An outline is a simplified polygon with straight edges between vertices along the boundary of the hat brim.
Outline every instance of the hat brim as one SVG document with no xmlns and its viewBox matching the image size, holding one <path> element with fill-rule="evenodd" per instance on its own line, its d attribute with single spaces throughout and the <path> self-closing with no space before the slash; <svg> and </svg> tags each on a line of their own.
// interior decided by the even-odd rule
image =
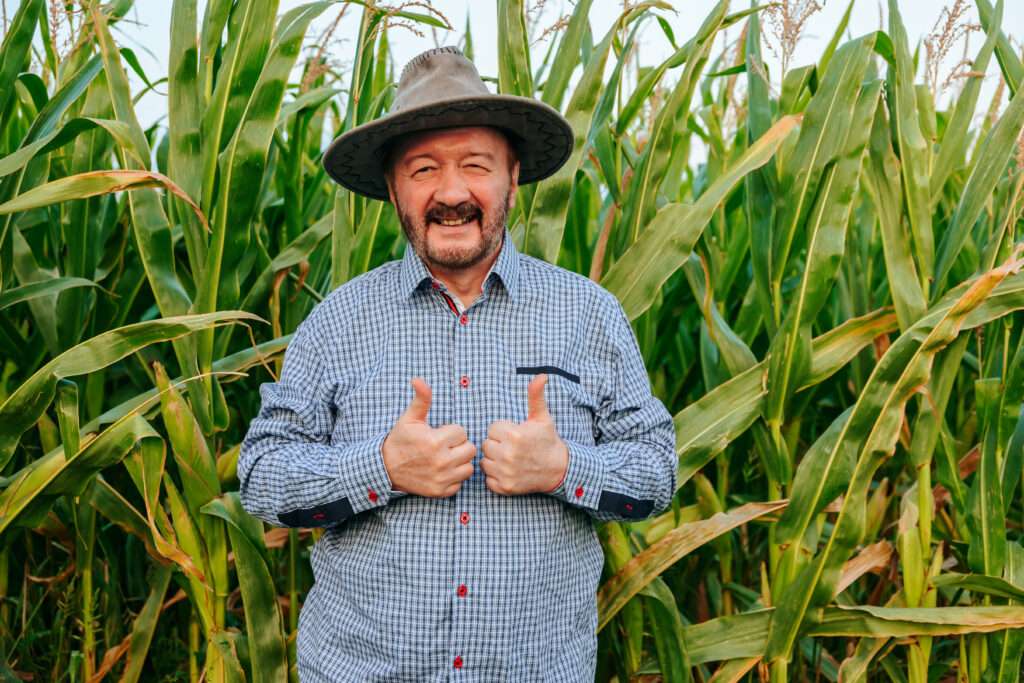
<svg viewBox="0 0 1024 683">
<path fill-rule="evenodd" d="M 573 149 L 574 135 L 570 124 L 557 110 L 537 100 L 511 95 L 476 95 L 450 99 L 386 115 L 345 132 L 331 143 L 324 154 L 322 162 L 325 171 L 338 183 L 354 192 L 375 199 L 391 201 L 382 167 L 387 144 L 397 136 L 431 129 L 468 126 L 491 126 L 508 130 L 516 136 L 520 166 L 518 183 L 522 185 L 542 180 L 556 172 L 568 159 Z"/>
</svg>

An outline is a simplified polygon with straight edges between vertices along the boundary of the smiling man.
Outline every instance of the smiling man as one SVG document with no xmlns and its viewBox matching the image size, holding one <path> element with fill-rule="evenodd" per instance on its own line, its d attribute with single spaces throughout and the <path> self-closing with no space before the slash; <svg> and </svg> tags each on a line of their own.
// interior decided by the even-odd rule
<svg viewBox="0 0 1024 683">
<path fill-rule="evenodd" d="M 639 520 L 668 507 L 675 491 L 677 467 L 672 419 L 651 391 L 633 333 L 616 298 L 585 278 L 517 252 L 505 225 L 519 186 L 554 174 L 572 152 L 573 131 L 558 111 L 529 98 L 490 94 L 470 61 L 450 46 L 419 55 L 404 69 L 390 114 L 342 134 L 326 151 L 323 164 L 331 177 L 354 192 L 393 203 L 409 242 L 403 257 L 343 284 L 316 306 L 292 337 L 279 381 L 261 386 L 261 412 L 252 422 L 238 459 L 242 501 L 251 513 L 275 525 L 327 528 L 310 553 L 315 581 L 300 614 L 298 653 L 300 679 L 307 681 L 593 681 L 596 661 L 596 591 L 604 560 L 592 520 Z"/>
</svg>

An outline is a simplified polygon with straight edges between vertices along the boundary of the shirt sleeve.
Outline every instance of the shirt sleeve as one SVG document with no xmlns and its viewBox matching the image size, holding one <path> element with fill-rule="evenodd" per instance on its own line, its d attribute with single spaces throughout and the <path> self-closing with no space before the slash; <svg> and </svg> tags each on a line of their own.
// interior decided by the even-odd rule
<svg viewBox="0 0 1024 683">
<path fill-rule="evenodd" d="M 331 443 L 335 417 L 335 406 L 324 373 L 323 343 L 316 337 L 308 317 L 295 333 L 287 349 L 279 381 L 263 384 L 260 389 L 262 404 L 257 417 L 253 419 L 240 449 L 238 467 L 241 502 L 251 514 L 274 525 L 293 527 L 330 527 L 361 511 L 387 505 L 390 499 L 401 494 L 393 491 L 383 460 L 381 449 L 386 432 L 357 443 Z"/>
<path fill-rule="evenodd" d="M 593 357 L 608 358 L 604 374 L 610 378 L 609 389 L 595 412 L 595 446 L 566 441 L 569 452 L 569 462 L 564 480 L 549 494 L 585 510 L 596 519 L 608 521 L 634 521 L 650 517 L 669 507 L 676 490 L 678 462 L 674 427 L 672 418 L 662 403 L 652 395 L 649 381 L 635 337 L 620 304 L 609 294 L 613 304 L 606 306 L 602 324 L 592 326 L 588 341 L 602 350 Z"/>
</svg>

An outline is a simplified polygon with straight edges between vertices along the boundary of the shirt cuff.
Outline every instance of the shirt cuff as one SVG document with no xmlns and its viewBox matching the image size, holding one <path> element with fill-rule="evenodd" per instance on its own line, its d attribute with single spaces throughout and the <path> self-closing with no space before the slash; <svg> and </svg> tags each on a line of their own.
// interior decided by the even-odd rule
<svg viewBox="0 0 1024 683">
<path fill-rule="evenodd" d="M 387 506 L 390 499 L 400 497 L 405 494 L 392 490 L 392 484 L 383 462 L 382 445 L 388 433 L 383 433 L 363 442 L 344 447 L 339 455 L 339 480 L 344 483 L 346 492 L 354 514 L 374 508 Z"/>
<path fill-rule="evenodd" d="M 597 510 L 603 483 L 604 463 L 597 447 L 587 446 L 564 440 L 569 452 L 569 458 L 567 470 L 562 482 L 549 494 L 576 506 Z"/>
</svg>

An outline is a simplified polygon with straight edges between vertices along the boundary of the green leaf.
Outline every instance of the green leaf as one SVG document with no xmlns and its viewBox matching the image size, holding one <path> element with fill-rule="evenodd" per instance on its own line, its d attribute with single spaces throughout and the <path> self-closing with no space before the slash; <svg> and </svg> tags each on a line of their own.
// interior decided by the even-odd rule
<svg viewBox="0 0 1024 683">
<path fill-rule="evenodd" d="M 900 164 L 892 148 L 884 107 L 880 101 L 876 111 L 869 144 L 869 164 L 863 176 L 864 184 L 869 190 L 877 207 L 879 225 L 885 261 L 887 278 L 901 330 L 906 331 L 922 316 L 927 307 L 918 269 L 909 237 L 903 226 L 903 193 L 899 172 Z"/>
<path fill-rule="evenodd" d="M 796 117 L 785 117 L 780 120 L 712 183 L 692 205 L 680 204 L 669 204 L 662 208 L 637 240 L 615 263 L 600 283 L 618 297 L 629 319 L 634 320 L 651 305 L 663 283 L 688 259 L 694 244 L 720 203 L 733 188 L 746 174 L 764 164 L 774 153 L 796 125 Z"/>
<path fill-rule="evenodd" d="M 894 62 L 890 63 L 887 81 L 887 99 L 891 115 L 892 136 L 899 151 L 899 170 L 905 188 L 904 199 L 907 211 L 906 215 L 922 288 L 932 279 L 935 254 L 928 174 L 928 150 L 920 128 L 916 105 L 914 78 L 915 73 L 906 32 L 896 0 L 889 0 L 889 31 L 894 52 Z"/>
<path fill-rule="evenodd" d="M 135 683 L 140 678 L 149 650 L 163 603 L 163 599 L 169 585 L 172 573 L 171 568 L 157 565 L 149 582 L 152 587 L 148 597 L 132 626 L 125 669 L 118 683 Z"/>
<path fill-rule="evenodd" d="M 218 165 L 218 156 L 236 132 L 240 121 L 254 91 L 271 43 L 278 4 L 277 0 L 242 0 L 236 3 L 226 0 L 209 4 L 204 22 L 200 64 L 206 64 L 205 91 L 208 101 L 201 123 L 202 181 L 201 204 L 205 214 L 210 215 L 213 210 L 215 197 L 214 186 Z M 222 48 L 215 85 L 212 80 L 213 53 L 218 50 L 224 26 L 230 17 L 228 39 Z"/>
<path fill-rule="evenodd" d="M 212 227 L 212 238 L 208 248 L 206 265 L 196 303 L 196 311 L 204 312 L 237 306 L 240 285 L 238 267 L 248 249 L 251 218 L 259 200 L 259 194 L 252 191 L 253 185 L 261 182 L 271 141 L 280 109 L 288 76 L 297 58 L 306 29 L 311 21 L 329 6 L 331 2 L 319 2 L 292 9 L 282 17 L 265 63 L 232 137 L 220 156 L 219 192 Z M 205 352 L 209 353 L 209 334 Z M 208 362 L 204 355 L 201 366 Z"/>
<path fill-rule="evenodd" d="M 287 648 L 282 619 L 269 558 L 264 544 L 262 524 L 242 508 L 237 492 L 229 492 L 205 505 L 202 512 L 225 519 L 236 562 L 251 654 L 253 658 L 253 681 L 271 683 L 288 679 L 288 663 Z"/>
<path fill-rule="evenodd" d="M 15 389 L 0 407 L 0 468 L 8 463 L 22 434 L 38 420 L 53 398 L 58 380 L 64 377 L 87 374 L 101 369 L 150 344 L 167 340 L 226 321 L 247 319 L 260 320 L 255 315 L 239 311 L 224 311 L 205 315 L 187 316 L 133 324 L 105 332 L 68 350 L 42 367 Z"/>
<path fill-rule="evenodd" d="M 83 278 L 65 277 L 59 277 L 31 283 L 4 291 L 0 296 L 0 310 L 31 299 L 50 296 L 73 287 L 99 287 L 96 283 Z"/>
<path fill-rule="evenodd" d="M 1021 57 L 1012 46 L 1002 30 L 1001 25 L 993 20 L 993 9 L 990 0 L 977 0 L 976 5 L 983 28 L 987 34 L 993 34 L 997 35 L 996 53 L 1004 78 L 1008 85 L 1010 92 L 1014 95 L 1024 82 L 1024 64 L 1022 64 Z"/>
<path fill-rule="evenodd" d="M 940 242 L 935 269 L 935 280 L 932 294 L 933 300 L 942 294 L 945 281 L 959 252 L 979 217 L 991 200 L 992 193 L 1010 161 L 1017 140 L 1024 125 L 1024 97 L 1014 96 L 986 139 L 976 162 L 973 167 L 953 217 Z"/>
<path fill-rule="evenodd" d="M 500 93 L 532 98 L 534 90 L 532 81 L 528 37 L 526 33 L 523 0 L 498 0 L 497 6 L 498 50 L 498 89 Z"/>
<path fill-rule="evenodd" d="M 906 332 L 897 339 L 877 364 L 839 435 L 830 461 L 855 461 L 856 466 L 843 498 L 843 503 L 833 532 L 824 547 L 777 599 L 778 609 L 773 618 L 765 656 L 770 661 L 787 659 L 809 608 L 822 606 L 833 598 L 842 565 L 850 556 L 864 532 L 866 501 L 868 486 L 875 471 L 892 452 L 898 437 L 906 401 L 928 377 L 933 356 L 957 337 L 967 326 L 968 315 L 994 294 L 997 287 L 1020 269 L 1024 262 L 1017 261 L 1008 263 L 956 288 Z M 1004 315 L 1015 309 L 1008 307 L 999 312 Z M 820 501 L 805 504 L 816 508 Z"/>
<path fill-rule="evenodd" d="M 798 229 L 806 224 L 810 216 L 827 168 L 847 155 L 857 155 L 861 130 L 852 126 L 860 125 L 863 118 L 858 102 L 862 104 L 873 95 L 873 86 L 860 100 L 861 85 L 876 37 L 874 33 L 841 46 L 830 63 L 821 85 L 807 105 L 795 146 L 780 164 L 780 194 L 776 211 L 778 217 L 772 249 L 772 286 L 777 315 L 781 314 L 781 282 Z"/>
<path fill-rule="evenodd" d="M 628 187 L 628 193 L 623 206 L 623 214 L 618 229 L 628 244 L 634 243 L 642 233 L 646 232 L 647 224 L 656 207 L 656 198 L 670 157 L 678 120 L 685 116 L 700 74 L 713 44 L 714 37 L 721 26 L 729 4 L 727 0 L 721 0 L 709 14 L 690 43 L 683 74 L 656 115 L 647 142 L 634 167 L 634 173 Z"/>
<path fill-rule="evenodd" d="M 59 448 L 36 460 L 16 474 L 0 494 L 0 538 L 13 528 L 38 526 L 57 498 L 66 495 L 78 495 L 99 471 L 120 461 L 141 440 L 159 436 L 142 417 L 132 413 L 102 432 L 77 452 L 69 455 Z"/>
<path fill-rule="evenodd" d="M 983 77 L 971 75 L 958 95 L 952 116 L 947 124 L 931 171 L 930 184 L 932 203 L 933 207 L 938 203 L 944 187 L 952 172 L 955 164 L 961 163 L 970 138 L 969 131 L 971 120 L 974 115 Z M 1000 32 L 992 31 L 988 35 L 982 47 L 971 64 L 971 70 L 982 74 L 986 72 Z M 1003 2 L 999 0 L 997 4 L 997 26 L 1001 24 L 1002 8 Z"/>
<path fill-rule="evenodd" d="M 576 4 L 568 24 L 559 41 L 550 72 L 544 84 L 541 100 L 556 109 L 560 109 L 562 100 L 572 74 L 580 58 L 580 48 L 587 24 L 592 0 L 582 0 Z M 590 68 L 589 61 L 586 68 Z"/>
<path fill-rule="evenodd" d="M 681 525 L 668 533 L 665 537 L 628 561 L 616 574 L 602 585 L 598 592 L 598 631 L 602 629 L 626 602 L 635 595 L 645 586 L 681 558 L 711 540 L 743 524 L 783 509 L 788 501 L 776 501 L 764 503 L 749 503 L 728 513 L 718 513 L 709 519 Z"/>
<path fill-rule="evenodd" d="M 198 208 L 173 181 L 159 173 L 142 170 L 98 170 L 58 179 L 34 188 L 0 205 L 0 215 L 26 211 L 63 202 L 104 194 L 144 188 L 163 187 L 184 200 L 198 212 Z"/>
<path fill-rule="evenodd" d="M 525 207 L 526 229 L 524 248 L 526 252 L 550 263 L 556 263 L 562 239 L 576 174 L 585 150 L 585 138 L 594 125 L 593 115 L 603 84 L 606 59 L 617 30 L 617 23 L 594 50 L 583 74 L 572 95 L 565 114 L 574 132 L 574 146 L 570 157 L 554 176 L 542 180 L 538 185 L 530 207 Z M 557 58 L 563 58 L 561 49 L 556 60 L 555 70 L 564 71 L 570 69 L 558 63 Z M 575 59 L 578 53 L 578 44 L 577 50 L 564 56 Z M 577 6 L 577 12 L 584 6 L 585 2 Z"/>
<path fill-rule="evenodd" d="M 0 112 L 4 111 L 15 92 L 15 81 L 25 65 L 30 51 L 32 40 L 43 4 L 42 0 L 23 0 L 19 5 L 9 26 L 4 26 L 5 32 L 3 41 L 0 45 Z"/>
<path fill-rule="evenodd" d="M 839 271 L 846 241 L 846 232 L 861 171 L 863 155 L 882 84 L 880 79 L 861 87 L 851 118 L 845 119 L 848 132 L 835 164 L 828 165 L 822 175 L 812 209 L 803 225 L 807 242 L 805 265 L 798 287 L 791 297 L 781 328 L 773 338 L 767 356 L 766 384 L 768 389 L 763 410 L 764 418 L 775 434 L 779 434 L 788 403 L 811 366 L 810 349 L 811 325 L 825 305 Z M 806 111 L 801 137 L 807 129 L 817 100 L 837 85 L 831 81 L 831 70 Z M 799 141 L 796 150 L 787 160 L 786 167 L 801 160 Z M 837 130 L 821 130 L 822 135 L 838 137 Z M 837 54 L 835 64 L 841 63 L 845 55 Z M 785 259 L 785 254 L 777 254 L 778 259 Z M 784 170 L 783 189 L 787 175 Z"/>
<path fill-rule="evenodd" d="M 730 443 L 749 428 L 759 414 L 761 398 L 765 390 L 762 383 L 763 363 L 759 364 L 715 388 L 677 414 L 674 419 L 679 460 L 677 484 L 679 488 Z M 892 331 L 895 327 L 895 320 L 891 312 L 884 309 L 860 318 L 853 319 L 813 340 L 812 369 L 804 388 L 820 383 L 837 372 L 878 336 Z"/>
</svg>

